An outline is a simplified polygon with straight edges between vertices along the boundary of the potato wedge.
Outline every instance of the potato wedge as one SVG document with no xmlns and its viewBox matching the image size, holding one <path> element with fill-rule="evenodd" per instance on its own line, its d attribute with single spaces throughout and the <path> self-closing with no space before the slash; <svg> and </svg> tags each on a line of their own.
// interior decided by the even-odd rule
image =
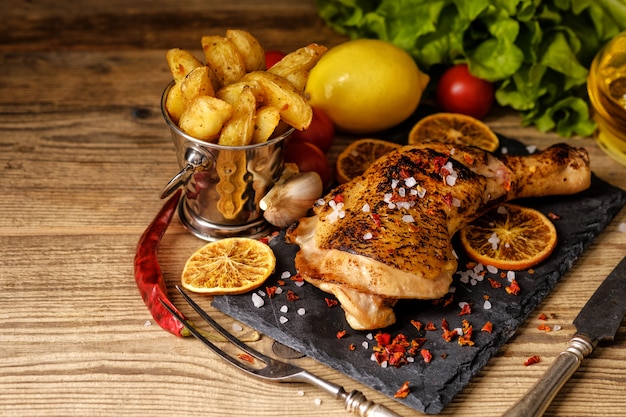
<svg viewBox="0 0 626 417">
<path fill-rule="evenodd" d="M 187 100 L 189 102 L 199 96 L 215 96 L 215 92 L 208 74 L 210 70 L 206 65 L 193 69 L 181 82 L 181 90 L 183 95 Z"/>
<path fill-rule="evenodd" d="M 256 99 L 250 88 L 246 86 L 242 90 L 237 100 L 233 106 L 233 113 L 230 119 L 227 121 L 222 129 L 217 144 L 227 146 L 244 146 L 250 144 L 253 136 L 254 128 L 254 123 L 256 108 Z"/>
<path fill-rule="evenodd" d="M 257 98 L 257 101 L 260 101 L 260 94 L 261 90 L 257 82 L 251 81 L 240 81 L 223 87 L 216 92 L 216 97 L 222 100 L 227 102 L 233 106 L 237 100 L 243 89 L 247 88 L 251 90 Z"/>
<path fill-rule="evenodd" d="M 170 118 L 174 123 L 178 124 L 180 117 L 186 108 L 187 106 L 187 101 L 182 93 L 180 83 L 175 83 L 170 89 L 166 98 L 165 107 L 168 114 Z"/>
<path fill-rule="evenodd" d="M 283 77 L 264 71 L 256 71 L 248 73 L 242 81 L 249 82 L 257 82 L 260 88 L 260 93 L 263 103 L 275 107 L 279 110 L 281 118 L 284 122 L 298 130 L 304 130 L 310 125 L 312 118 L 312 109 L 310 105 L 299 91 L 288 81 Z"/>
<path fill-rule="evenodd" d="M 299 91 L 303 91 L 308 77 L 308 73 L 315 65 L 327 50 L 327 47 L 312 43 L 288 54 L 268 70 L 271 73 L 288 79 Z"/>
<path fill-rule="evenodd" d="M 211 141 L 218 139 L 221 131 L 225 123 L 229 120 L 233 113 L 233 109 L 230 104 L 211 96 L 199 96 L 190 102 L 188 106 L 180 117 L 179 126 L 182 131 L 197 139 Z"/>
<path fill-rule="evenodd" d="M 230 29 L 226 31 L 226 37 L 235 47 L 243 58 L 246 71 L 249 72 L 259 70 L 265 70 L 265 52 L 264 50 L 256 38 L 248 32 L 243 30 Z"/>
<path fill-rule="evenodd" d="M 271 136 L 280 122 L 280 112 L 276 107 L 270 106 L 261 106 L 256 112 L 256 114 L 252 139 L 252 143 L 255 144 L 266 142 Z"/>
<path fill-rule="evenodd" d="M 224 37 L 220 36 L 202 36 L 201 41 L 202 47 L 204 52 L 207 65 L 213 70 L 220 81 L 221 86 L 225 86 L 238 81 L 244 76 L 246 72 L 244 60 L 234 44 Z"/>
<path fill-rule="evenodd" d="M 184 79 L 193 69 L 205 65 L 189 52 L 185 50 L 177 48 L 172 48 L 166 52 L 166 59 L 174 80 L 178 83 Z"/>
</svg>

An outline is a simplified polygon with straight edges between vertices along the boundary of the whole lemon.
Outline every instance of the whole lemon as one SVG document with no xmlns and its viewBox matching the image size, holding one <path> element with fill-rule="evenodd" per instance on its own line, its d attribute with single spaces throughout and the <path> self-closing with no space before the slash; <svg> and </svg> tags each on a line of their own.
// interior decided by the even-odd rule
<svg viewBox="0 0 626 417">
<path fill-rule="evenodd" d="M 386 41 L 371 39 L 357 39 L 343 43 L 328 50 L 310 72 L 304 95 L 311 105 L 322 109 L 332 120 L 339 129 L 346 132 L 359 134 L 376 132 L 395 126 L 409 117 L 418 106 L 424 89 L 429 80 L 428 76 L 420 71 L 412 57 L 404 50 Z"/>
</svg>

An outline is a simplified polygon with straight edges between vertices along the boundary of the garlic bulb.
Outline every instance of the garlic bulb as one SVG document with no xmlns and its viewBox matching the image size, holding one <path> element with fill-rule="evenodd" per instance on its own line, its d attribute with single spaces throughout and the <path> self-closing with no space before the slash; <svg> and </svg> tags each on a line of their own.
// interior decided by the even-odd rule
<svg viewBox="0 0 626 417">
<path fill-rule="evenodd" d="M 301 173 L 291 167 L 287 166 L 281 177 L 265 196 L 260 200 L 259 205 L 264 212 L 264 218 L 273 225 L 279 227 L 286 227 L 306 215 L 308 211 L 316 200 L 320 198 L 323 190 L 323 186 L 320 176 L 315 172 L 305 172 Z"/>
</svg>

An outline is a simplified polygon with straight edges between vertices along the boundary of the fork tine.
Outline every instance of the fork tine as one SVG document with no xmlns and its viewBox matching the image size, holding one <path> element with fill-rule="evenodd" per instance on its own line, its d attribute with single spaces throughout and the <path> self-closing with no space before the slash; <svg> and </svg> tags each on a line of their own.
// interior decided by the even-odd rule
<svg viewBox="0 0 626 417">
<path fill-rule="evenodd" d="M 179 314 L 167 303 L 162 300 L 159 300 L 164 307 L 189 330 L 191 334 L 203 343 L 215 353 L 233 365 L 249 373 L 253 373 L 255 372 L 254 368 L 250 367 L 244 363 L 238 360 L 218 347 L 210 341 L 187 320 Z M 246 352 L 248 349 L 244 349 Z"/>
<path fill-rule="evenodd" d="M 261 353 L 242 342 L 225 329 L 203 310 L 180 286 L 176 285 L 176 288 L 183 297 L 196 312 L 220 334 L 225 338 L 234 344 L 242 350 L 267 364 L 272 359 Z"/>
</svg>

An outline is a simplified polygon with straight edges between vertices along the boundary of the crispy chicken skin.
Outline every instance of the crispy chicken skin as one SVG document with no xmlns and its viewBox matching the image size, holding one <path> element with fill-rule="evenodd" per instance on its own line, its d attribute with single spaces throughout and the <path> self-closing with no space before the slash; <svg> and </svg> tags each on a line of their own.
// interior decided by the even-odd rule
<svg viewBox="0 0 626 417">
<path fill-rule="evenodd" d="M 577 193 L 587 188 L 591 179 L 588 155 L 584 149 L 558 144 L 531 156 L 496 156 L 476 148 L 436 143 L 406 146 L 379 159 L 361 176 L 330 191 L 324 198 L 325 203 L 315 206 L 313 216 L 301 219 L 287 231 L 287 241 L 301 246 L 295 258 L 297 271 L 309 282 L 337 297 L 345 311 L 348 322 L 354 329 L 374 329 L 388 326 L 394 322 L 393 305 L 398 298 L 436 299 L 447 293 L 458 264 L 450 240 L 457 231 L 498 203 L 516 198 Z"/>
</svg>

